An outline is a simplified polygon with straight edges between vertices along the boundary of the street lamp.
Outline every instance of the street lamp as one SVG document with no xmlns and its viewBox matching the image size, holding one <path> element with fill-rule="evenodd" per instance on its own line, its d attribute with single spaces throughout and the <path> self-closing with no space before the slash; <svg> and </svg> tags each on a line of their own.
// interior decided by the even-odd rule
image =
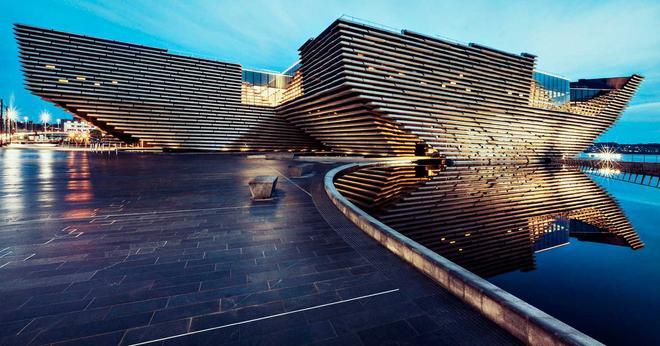
<svg viewBox="0 0 660 346">
<path fill-rule="evenodd" d="M 12 105 L 10 105 L 7 109 L 7 117 L 8 129 L 7 133 L 9 137 L 10 142 L 11 141 L 12 131 L 12 123 L 14 123 L 14 131 L 16 128 L 16 122 L 19 116 L 19 113 L 17 108 Z"/>
<path fill-rule="evenodd" d="M 47 128 L 47 124 L 50 120 L 50 113 L 47 111 L 45 110 L 41 112 L 40 118 L 44 125 L 44 133 L 46 133 Z"/>
</svg>

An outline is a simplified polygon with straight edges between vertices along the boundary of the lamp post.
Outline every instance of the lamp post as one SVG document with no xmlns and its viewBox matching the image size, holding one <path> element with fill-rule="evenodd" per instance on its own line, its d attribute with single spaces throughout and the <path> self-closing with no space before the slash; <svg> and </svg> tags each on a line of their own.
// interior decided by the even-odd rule
<svg viewBox="0 0 660 346">
<path fill-rule="evenodd" d="M 48 111 L 44 110 L 41 114 L 40 116 L 42 123 L 43 121 L 44 129 L 44 135 L 46 135 L 47 131 L 47 124 L 50 120 L 50 115 Z"/>
<path fill-rule="evenodd" d="M 4 100 L 2 99 L 0 99 L 0 146 L 3 146 L 4 144 Z"/>
<path fill-rule="evenodd" d="M 57 124 L 58 128 L 58 132 L 61 131 L 61 126 L 60 128 L 61 120 L 62 119 L 57 118 L 59 119 L 56 119 Z"/>
<path fill-rule="evenodd" d="M 0 146 L 3 146 L 4 144 L 4 100 L 2 99 L 0 99 Z"/>
<path fill-rule="evenodd" d="M 28 117 L 26 116 L 23 117 L 24 123 L 24 129 L 26 133 L 28 130 Z"/>
<path fill-rule="evenodd" d="M 7 121 L 8 125 L 7 130 L 8 137 L 8 141 L 11 142 L 12 130 L 12 123 L 14 123 L 14 130 L 16 130 L 17 119 L 19 118 L 19 114 L 17 109 L 13 106 L 9 106 L 6 113 Z"/>
</svg>

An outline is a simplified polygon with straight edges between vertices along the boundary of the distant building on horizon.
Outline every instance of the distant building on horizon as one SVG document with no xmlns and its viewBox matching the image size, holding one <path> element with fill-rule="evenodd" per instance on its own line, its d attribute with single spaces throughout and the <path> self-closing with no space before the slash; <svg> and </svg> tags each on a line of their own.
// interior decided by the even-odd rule
<svg viewBox="0 0 660 346">
<path fill-rule="evenodd" d="M 74 132 L 83 132 L 88 133 L 93 130 L 97 129 L 95 126 L 88 123 L 84 121 L 78 121 L 75 120 L 71 121 L 65 121 L 63 124 L 63 131 L 67 133 Z"/>
<path fill-rule="evenodd" d="M 643 78 L 637 75 L 614 78 L 584 79 L 575 82 L 535 70 L 536 56 L 526 53 L 514 54 L 473 43 L 466 45 L 406 30 L 396 31 L 380 28 L 342 17 L 300 47 L 300 60 L 282 73 L 244 69 L 241 65 L 173 54 L 166 50 L 21 25 L 14 26 L 27 88 L 33 93 L 125 142 L 176 150 L 260 151 L 277 150 L 303 151 L 324 150 L 336 153 L 380 156 L 435 155 L 457 160 L 500 160 L 533 161 L 556 157 L 574 156 L 585 149 L 618 119 Z"/>
</svg>

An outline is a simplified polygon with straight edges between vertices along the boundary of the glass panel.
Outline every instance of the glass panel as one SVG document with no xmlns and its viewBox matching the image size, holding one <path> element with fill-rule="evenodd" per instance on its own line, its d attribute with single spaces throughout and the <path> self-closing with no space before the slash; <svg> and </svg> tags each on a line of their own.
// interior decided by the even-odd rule
<svg viewBox="0 0 660 346">
<path fill-rule="evenodd" d="M 287 100 L 294 98 L 302 94 L 300 78 L 302 78 L 296 67 L 293 76 L 283 74 L 260 71 L 243 70 L 242 77 L 243 82 L 241 92 L 241 101 L 246 104 L 268 106 L 276 106 Z M 294 83 L 294 78 L 298 81 Z"/>
</svg>

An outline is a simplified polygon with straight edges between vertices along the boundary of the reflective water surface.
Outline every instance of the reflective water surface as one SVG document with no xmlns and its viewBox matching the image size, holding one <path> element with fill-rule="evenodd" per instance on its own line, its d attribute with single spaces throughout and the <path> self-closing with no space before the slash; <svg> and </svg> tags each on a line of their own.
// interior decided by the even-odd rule
<svg viewBox="0 0 660 346">
<path fill-rule="evenodd" d="M 403 165 L 364 168 L 339 177 L 335 183 L 339 191 L 359 206 L 391 227 L 565 322 L 607 344 L 660 344 L 660 319 L 656 315 L 660 308 L 660 257 L 657 227 L 660 223 L 660 189 L 590 176 L 577 169 L 542 165 L 516 166 L 456 166 L 452 167 Z"/>
</svg>

